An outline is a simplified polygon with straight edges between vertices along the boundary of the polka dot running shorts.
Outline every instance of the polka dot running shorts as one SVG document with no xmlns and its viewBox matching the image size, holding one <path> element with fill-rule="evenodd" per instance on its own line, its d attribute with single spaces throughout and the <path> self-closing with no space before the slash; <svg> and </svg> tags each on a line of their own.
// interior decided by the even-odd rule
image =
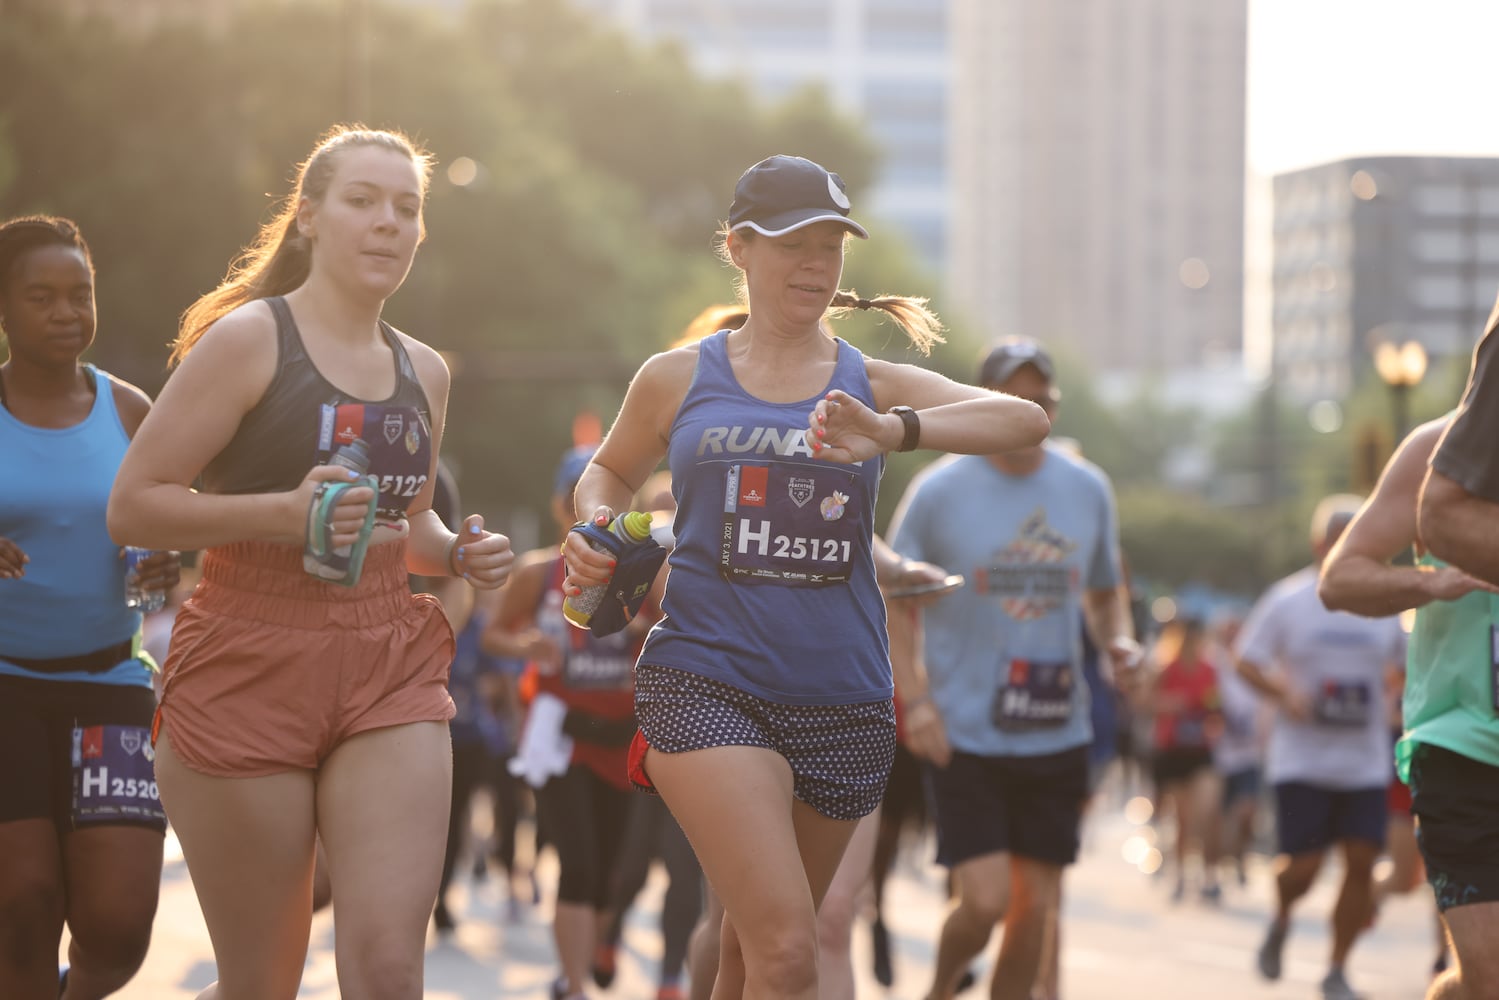
<svg viewBox="0 0 1499 1000">
<path fill-rule="evenodd" d="M 829 818 L 854 821 L 872 812 L 881 801 L 892 766 L 896 743 L 895 711 L 891 700 L 842 705 L 787 705 L 758 698 L 732 686 L 685 671 L 643 664 L 636 667 L 635 690 L 637 720 L 646 743 L 662 753 L 676 753 L 722 746 L 754 746 L 773 750 L 788 760 L 794 776 L 794 796 Z M 644 776 L 637 768 L 631 768 L 637 785 Z"/>
</svg>

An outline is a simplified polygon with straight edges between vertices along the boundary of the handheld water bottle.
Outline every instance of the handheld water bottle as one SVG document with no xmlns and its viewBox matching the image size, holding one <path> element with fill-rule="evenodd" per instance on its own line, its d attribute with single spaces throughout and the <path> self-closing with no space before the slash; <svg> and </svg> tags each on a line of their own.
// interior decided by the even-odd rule
<svg viewBox="0 0 1499 1000">
<path fill-rule="evenodd" d="M 563 613 L 567 620 L 579 628 L 588 629 L 593 616 L 610 588 L 610 582 L 584 588 L 579 595 L 565 597 L 563 605 Z M 651 537 L 651 512 L 631 511 L 616 517 L 609 526 L 608 531 L 620 540 L 621 548 L 639 544 Z M 587 543 L 597 551 L 620 556 L 595 539 L 589 538 Z"/>
<path fill-rule="evenodd" d="M 362 568 L 363 559 L 372 532 L 379 487 L 377 480 L 367 473 L 370 462 L 370 449 L 363 439 L 356 439 L 337 449 L 327 464 L 347 468 L 358 474 L 357 478 L 342 482 L 323 482 L 315 494 L 308 513 L 307 535 L 303 561 L 305 571 L 314 576 L 340 585 L 352 587 L 357 584 Z M 333 533 L 332 518 L 338 496 L 345 490 L 362 486 L 371 489 L 374 494 L 368 506 L 357 542 L 330 548 L 329 541 Z"/>
</svg>

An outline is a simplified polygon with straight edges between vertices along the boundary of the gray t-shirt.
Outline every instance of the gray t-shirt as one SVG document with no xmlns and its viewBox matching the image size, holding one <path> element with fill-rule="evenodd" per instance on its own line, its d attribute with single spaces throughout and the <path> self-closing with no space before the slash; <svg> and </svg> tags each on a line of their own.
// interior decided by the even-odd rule
<svg viewBox="0 0 1499 1000">
<path fill-rule="evenodd" d="M 982 456 L 951 456 L 934 462 L 912 482 L 895 513 L 890 531 L 892 547 L 903 556 L 932 563 L 967 577 L 963 588 L 925 608 L 925 655 L 932 697 L 943 716 L 953 748 L 971 754 L 1037 756 L 1085 745 L 1092 739 L 1087 687 L 1082 672 L 1082 594 L 1087 589 L 1114 589 L 1120 580 L 1115 506 L 1108 479 L 1093 465 L 1048 445 L 1042 465 L 1029 476 L 1008 476 Z"/>
<path fill-rule="evenodd" d="M 1239 636 L 1236 654 L 1268 673 L 1279 673 L 1291 687 L 1305 693 L 1313 705 L 1313 718 L 1301 723 L 1278 711 L 1271 726 L 1265 775 L 1271 783 L 1298 782 L 1339 790 L 1385 787 L 1392 777 L 1392 747 L 1385 692 L 1386 672 L 1404 661 L 1405 636 L 1397 617 L 1369 618 L 1328 610 L 1316 595 L 1317 571 L 1309 566 L 1272 586 L 1254 607 Z"/>
</svg>

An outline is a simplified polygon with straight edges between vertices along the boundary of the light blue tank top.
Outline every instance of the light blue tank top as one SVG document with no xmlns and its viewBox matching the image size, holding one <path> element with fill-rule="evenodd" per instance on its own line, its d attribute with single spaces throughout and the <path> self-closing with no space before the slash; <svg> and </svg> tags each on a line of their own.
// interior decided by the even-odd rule
<svg viewBox="0 0 1499 1000">
<path fill-rule="evenodd" d="M 726 351 L 727 330 L 702 340 L 693 380 L 672 426 L 668 457 L 677 509 L 663 617 L 650 633 L 640 658 L 642 663 L 679 669 L 720 681 L 772 702 L 803 705 L 848 704 L 889 699 L 893 693 L 884 608 L 873 567 L 872 528 L 875 497 L 884 466 L 883 456 L 852 466 L 815 460 L 804 438 L 808 414 L 822 395 L 784 405 L 752 398 L 737 382 Z M 874 403 L 862 353 L 840 339 L 835 372 L 824 392 L 837 387 L 873 408 Z"/>
<path fill-rule="evenodd" d="M 129 440 L 116 411 L 111 380 L 89 365 L 96 388 L 94 405 L 84 421 L 62 430 L 31 427 L 0 407 L 0 450 L 5 470 L 0 477 L 0 535 L 17 544 L 29 558 L 23 578 L 0 581 L 0 674 L 60 681 L 150 686 L 150 671 L 140 659 L 126 659 L 107 672 L 44 673 L 29 671 L 4 660 L 6 653 L 26 659 L 49 659 L 80 655 L 126 641 L 141 630 L 141 614 L 124 607 L 124 562 L 106 530 L 105 515 L 109 494 Z"/>
</svg>

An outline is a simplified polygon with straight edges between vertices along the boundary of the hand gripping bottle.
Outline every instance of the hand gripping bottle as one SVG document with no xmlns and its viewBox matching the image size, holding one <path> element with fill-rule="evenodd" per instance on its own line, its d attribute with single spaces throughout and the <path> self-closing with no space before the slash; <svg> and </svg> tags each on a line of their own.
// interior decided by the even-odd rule
<svg viewBox="0 0 1499 1000">
<path fill-rule="evenodd" d="M 580 594 L 566 597 L 563 606 L 563 615 L 576 627 L 588 629 L 593 615 L 609 590 L 609 582 L 584 588 Z M 650 538 L 652 516 L 650 512 L 632 511 L 616 517 L 609 526 L 608 531 L 618 537 L 624 546 L 634 545 Z M 589 543 L 596 551 L 609 553 L 609 549 L 590 538 Z"/>
<path fill-rule="evenodd" d="M 339 482 L 324 482 L 316 492 L 309 510 L 303 563 L 305 572 L 327 581 L 351 587 L 357 584 L 362 568 L 362 563 L 372 530 L 379 487 L 376 478 L 367 474 L 370 458 L 368 444 L 361 439 L 356 439 L 337 450 L 329 460 L 328 465 L 341 466 L 358 473 L 358 478 Z M 344 490 L 361 486 L 371 489 L 375 495 L 368 507 L 358 540 L 352 545 L 329 547 L 328 540 L 333 533 L 331 521 L 338 497 Z"/>
</svg>

